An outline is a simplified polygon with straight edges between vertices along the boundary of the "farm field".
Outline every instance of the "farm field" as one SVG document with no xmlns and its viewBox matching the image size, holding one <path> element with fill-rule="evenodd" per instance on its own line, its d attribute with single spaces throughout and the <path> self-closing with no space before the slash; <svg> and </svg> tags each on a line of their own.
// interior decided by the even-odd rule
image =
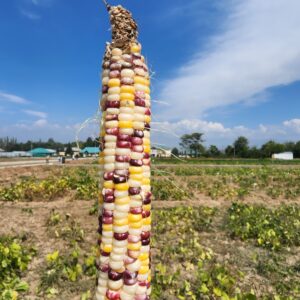
<svg viewBox="0 0 300 300">
<path fill-rule="evenodd" d="M 259 165 L 257 161 L 253 166 L 238 165 L 210 166 L 179 164 L 167 164 L 163 161 L 154 165 L 152 181 L 154 197 L 152 249 L 153 273 L 153 299 L 300 299 L 300 170 L 299 166 Z M 97 233 L 97 218 L 98 170 L 97 165 L 91 164 L 87 166 L 53 166 L 0 169 L 0 299 L 92 299 L 96 270 L 94 266 L 95 244 Z"/>
<path fill-rule="evenodd" d="M 248 166 L 248 165 L 253 166 L 257 165 L 260 166 L 264 165 L 277 166 L 295 166 L 300 165 L 300 159 L 288 160 L 261 159 L 255 159 L 231 158 L 233 159 L 227 158 L 187 158 L 189 159 L 182 158 L 173 157 L 169 158 L 159 158 L 153 159 L 153 163 L 158 165 L 167 164 L 173 164 L 180 165 L 184 164 L 193 165 L 226 165 L 230 166 L 234 165 L 239 166 L 241 165 Z"/>
</svg>

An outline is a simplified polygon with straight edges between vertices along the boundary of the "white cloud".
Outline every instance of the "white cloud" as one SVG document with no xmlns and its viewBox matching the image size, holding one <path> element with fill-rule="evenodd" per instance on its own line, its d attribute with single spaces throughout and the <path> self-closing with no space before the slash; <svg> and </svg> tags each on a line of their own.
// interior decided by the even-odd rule
<svg viewBox="0 0 300 300">
<path fill-rule="evenodd" d="M 231 13 L 224 26 L 224 32 L 210 40 L 205 52 L 195 52 L 193 57 L 183 66 L 178 71 L 176 76 L 163 83 L 163 88 L 159 94 L 159 99 L 167 101 L 173 105 L 165 109 L 160 113 L 163 119 L 169 120 L 187 118 L 197 118 L 209 109 L 246 101 L 248 104 L 257 101 L 257 95 L 260 101 L 261 95 L 270 87 L 289 84 L 300 79 L 300 30 L 300 20 L 299 16 L 300 4 L 299 0 L 247 0 L 229 1 L 231 8 Z"/>
<path fill-rule="evenodd" d="M 7 93 L 0 91 L 0 101 L 4 101 L 17 104 L 29 104 L 30 102 L 30 101 L 22 97 L 12 94 Z"/>
<path fill-rule="evenodd" d="M 281 142 L 291 141 L 296 141 L 300 140 L 300 119 L 294 119 L 285 121 L 279 124 L 270 124 L 272 125 L 262 124 L 253 128 L 246 127 L 242 125 L 228 127 L 219 122 L 214 122 L 197 119 L 184 119 L 176 122 L 153 122 L 152 127 L 152 142 L 155 144 L 170 146 L 178 146 L 180 140 L 180 136 L 186 133 L 199 132 L 203 132 L 206 146 L 214 144 L 221 148 L 225 148 L 228 144 L 232 144 L 237 137 L 242 135 L 247 137 L 252 145 L 260 145 L 269 140 L 275 140 Z M 60 124 L 48 121 L 45 119 L 41 118 L 35 121 L 31 122 L 22 121 L 14 125 L 6 125 L 0 126 L 0 136 L 12 136 L 22 140 L 35 140 L 40 138 L 45 140 L 51 137 L 61 141 L 76 140 L 76 138 L 83 140 L 90 136 L 97 137 L 99 133 L 99 127 L 97 122 L 89 124 L 81 130 L 82 124 L 78 123 L 70 124 Z"/>
<path fill-rule="evenodd" d="M 31 116 L 34 116 L 38 117 L 42 119 L 46 119 L 47 117 L 47 113 L 39 111 L 31 110 L 23 110 L 24 113 Z"/>
<path fill-rule="evenodd" d="M 298 133 L 300 133 L 300 119 L 295 119 L 297 118 L 289 120 L 283 122 L 284 126 L 288 128 L 297 132 Z"/>
<path fill-rule="evenodd" d="M 37 139 L 47 140 L 50 136 L 59 141 L 75 141 L 77 137 L 81 140 L 85 140 L 89 136 L 95 137 L 99 136 L 99 124 L 95 122 L 90 124 L 79 132 L 78 130 L 82 128 L 82 124 L 78 123 L 70 124 L 61 124 L 53 122 L 48 121 L 42 118 L 35 121 L 21 121 L 15 124 L 0 124 L 0 136 L 7 136 L 16 137 L 19 141 L 34 140 L 39 140 Z"/>
<path fill-rule="evenodd" d="M 268 128 L 262 124 L 261 125 L 260 123 L 259 128 L 262 133 L 266 133 L 268 130 Z"/>
<path fill-rule="evenodd" d="M 48 121 L 44 119 L 40 119 L 36 121 L 33 123 L 34 128 L 35 127 L 43 127 L 49 123 L 46 122 Z"/>
<path fill-rule="evenodd" d="M 41 16 L 35 13 L 28 10 L 21 9 L 20 11 L 22 15 L 31 20 L 37 20 L 41 19 Z"/>
<path fill-rule="evenodd" d="M 190 120 L 189 118 L 174 122 L 153 122 L 152 131 L 153 142 L 163 145 L 179 145 L 180 136 L 186 133 L 199 132 L 204 133 L 204 138 L 206 142 L 206 145 L 215 144 L 220 147 L 224 147 L 229 144 L 230 144 L 239 136 L 246 136 L 252 145 L 259 145 L 269 140 L 275 140 L 280 142 L 291 141 L 296 141 L 300 140 L 300 119 L 295 119 L 281 123 L 283 124 L 270 124 L 272 125 L 261 124 L 257 127 L 251 128 L 240 125 L 232 127 L 227 127 L 223 124 L 218 122 L 212 122 L 196 119 Z"/>
</svg>

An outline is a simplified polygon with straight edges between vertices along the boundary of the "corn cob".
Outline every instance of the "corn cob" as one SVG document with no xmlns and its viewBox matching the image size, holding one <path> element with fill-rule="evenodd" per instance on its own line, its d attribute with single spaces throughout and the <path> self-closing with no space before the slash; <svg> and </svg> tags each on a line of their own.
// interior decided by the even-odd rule
<svg viewBox="0 0 300 300">
<path fill-rule="evenodd" d="M 129 11 L 120 6 L 108 7 L 112 28 L 112 42 L 107 45 L 103 62 L 101 107 L 103 112 L 102 119 L 102 127 L 100 135 L 101 147 L 100 161 L 103 168 L 100 185 L 99 237 L 98 241 L 99 253 L 97 260 L 98 275 L 96 293 L 96 299 L 121 300 L 148 300 L 151 292 L 150 243 L 151 218 L 150 155 L 150 123 L 151 119 L 150 100 L 150 81 L 148 69 L 144 58 L 141 54 L 141 46 L 137 40 L 138 33 L 136 24 Z"/>
</svg>

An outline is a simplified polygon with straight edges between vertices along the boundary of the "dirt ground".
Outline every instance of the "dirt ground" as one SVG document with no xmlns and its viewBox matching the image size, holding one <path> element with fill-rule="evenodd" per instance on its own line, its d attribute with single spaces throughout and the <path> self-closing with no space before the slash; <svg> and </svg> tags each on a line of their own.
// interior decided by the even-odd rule
<svg viewBox="0 0 300 300">
<path fill-rule="evenodd" d="M 4 185 L 8 185 L 14 183 L 23 178 L 29 177 L 33 176 L 40 179 L 45 179 L 50 175 L 61 174 L 65 168 L 81 166 L 96 166 L 91 164 L 94 160 L 88 159 L 77 161 L 76 160 L 72 161 L 73 160 L 67 161 L 67 164 L 61 165 L 62 164 L 52 165 L 33 166 L 29 166 L 9 167 L 0 169 L 0 186 Z"/>
<path fill-rule="evenodd" d="M 43 201 L 21 202 L 0 202 L 0 235 L 25 236 L 28 244 L 34 246 L 37 250 L 37 254 L 31 263 L 27 274 L 24 280 L 30 284 L 30 290 L 23 300 L 30 300 L 49 299 L 41 295 L 37 296 L 37 289 L 39 285 L 41 276 L 45 268 L 45 256 L 59 249 L 63 254 L 70 246 L 68 240 L 57 238 L 47 223 L 52 211 L 57 211 L 63 219 L 68 218 L 75 220 L 84 232 L 84 240 L 80 246 L 87 252 L 96 244 L 98 223 L 96 214 L 90 215 L 89 213 L 94 201 L 74 200 L 70 195 L 47 202 Z M 219 261 L 237 267 L 245 272 L 246 276 L 243 281 L 243 286 L 248 286 L 254 289 L 257 295 L 264 292 L 273 292 L 267 279 L 259 276 L 254 270 L 255 262 L 251 261 L 252 255 L 264 257 L 268 255 L 267 251 L 256 248 L 252 245 L 236 240 L 229 239 L 224 230 L 220 228 L 224 225 L 218 215 L 214 221 L 214 226 L 211 231 L 202 233 L 203 246 L 211 248 L 216 254 Z M 22 177 L 33 176 L 44 178 L 54 174 L 60 175 L 66 166 L 55 166 L 12 168 L 0 170 L 0 185 L 6 185 L 16 181 Z M 222 199 L 214 200 L 202 194 L 195 194 L 194 199 L 182 201 L 153 201 L 153 209 L 168 208 L 179 206 L 200 206 L 217 207 L 222 214 L 231 205 L 230 201 Z M 80 300 L 81 294 L 88 290 L 93 289 L 94 282 L 91 278 L 85 277 L 74 288 L 74 284 L 61 290 L 53 299 L 62 300 Z M 255 203 L 271 207 L 277 206 L 281 203 L 300 203 L 299 199 L 293 201 L 282 199 L 275 200 L 258 194 L 247 197 L 243 202 L 254 204 Z M 286 264 L 300 260 L 300 247 L 290 250 L 286 257 Z"/>
</svg>

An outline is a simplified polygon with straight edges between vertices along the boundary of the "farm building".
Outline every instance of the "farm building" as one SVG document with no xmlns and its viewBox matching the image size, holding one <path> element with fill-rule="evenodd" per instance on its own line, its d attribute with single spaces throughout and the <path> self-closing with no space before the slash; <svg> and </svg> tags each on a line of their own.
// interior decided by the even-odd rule
<svg viewBox="0 0 300 300">
<path fill-rule="evenodd" d="M 164 147 L 152 147 L 151 150 L 151 156 L 154 157 L 163 157 L 168 158 L 166 157 L 171 157 L 172 153 L 171 154 L 171 149 Z"/>
<path fill-rule="evenodd" d="M 276 153 L 272 155 L 273 160 L 274 159 L 289 160 L 293 160 L 294 156 L 293 158 L 293 153 L 291 152 L 284 152 L 282 153 Z"/>
<path fill-rule="evenodd" d="M 10 158 L 23 157 L 31 157 L 32 155 L 31 153 L 23 151 L 16 151 L 10 152 L 0 151 L 0 157 Z"/>
<path fill-rule="evenodd" d="M 72 151 L 73 155 L 78 155 L 78 157 L 81 152 L 80 148 L 76 147 L 72 147 Z M 64 151 L 59 151 L 58 155 L 61 156 L 65 156 L 66 154 L 67 146 L 66 148 L 65 146 Z"/>
<path fill-rule="evenodd" d="M 98 155 L 100 151 L 98 147 L 86 147 L 79 152 L 85 156 L 94 156 Z"/>
<path fill-rule="evenodd" d="M 72 147 L 72 151 L 74 155 L 79 155 L 81 150 L 79 149 L 81 148 L 76 147 Z"/>
<path fill-rule="evenodd" d="M 56 151 L 51 149 L 40 148 L 36 148 L 28 152 L 31 153 L 33 157 L 43 157 L 52 156 L 56 154 Z"/>
</svg>

